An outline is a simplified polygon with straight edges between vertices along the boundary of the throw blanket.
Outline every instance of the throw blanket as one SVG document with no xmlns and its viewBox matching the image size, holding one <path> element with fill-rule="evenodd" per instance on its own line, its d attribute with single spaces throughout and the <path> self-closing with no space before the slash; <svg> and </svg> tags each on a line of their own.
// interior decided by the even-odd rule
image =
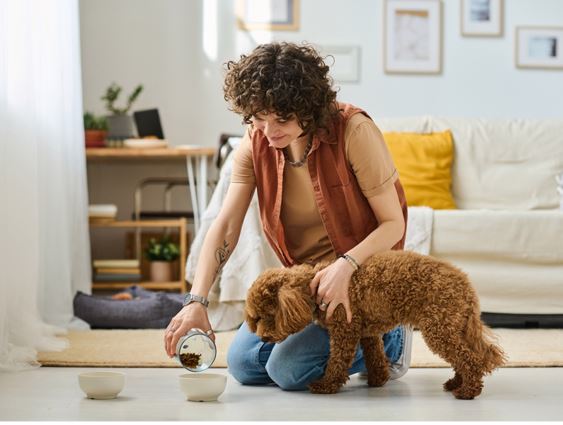
<svg viewBox="0 0 563 425">
<path fill-rule="evenodd" d="M 280 262 L 269 245 L 263 233 L 259 213 L 258 201 L 255 193 L 243 223 L 238 244 L 225 265 L 221 274 L 214 283 L 210 291 L 208 313 L 212 327 L 217 331 L 224 331 L 238 328 L 243 321 L 246 292 L 257 277 L 266 269 L 282 266 Z M 186 265 L 186 279 L 192 283 L 204 239 L 213 221 L 217 217 L 229 186 L 232 167 L 232 153 L 221 169 L 219 181 L 208 206 L 202 217 L 200 230 L 195 236 Z M 431 241 L 433 217 L 433 210 L 427 207 L 409 207 L 407 230 L 405 249 L 415 251 L 422 254 L 429 254 Z"/>
<path fill-rule="evenodd" d="M 405 244 L 405 250 L 413 251 L 422 254 L 427 255 L 430 253 L 433 224 L 433 209 L 426 207 L 408 207 L 408 217 L 407 230 Z"/>
<path fill-rule="evenodd" d="M 243 223 L 238 244 L 225 265 L 221 274 L 214 283 L 209 294 L 209 302 L 208 313 L 212 327 L 217 331 L 233 330 L 239 327 L 243 320 L 244 305 L 247 290 L 257 277 L 267 268 L 280 267 L 281 263 L 269 245 L 263 233 L 260 219 L 257 195 L 254 194 Z M 210 202 L 202 217 L 200 228 L 193 241 L 186 265 L 186 279 L 192 283 L 204 239 L 213 221 L 217 217 L 229 186 L 232 167 L 232 154 L 230 154 L 221 170 L 219 180 L 211 198 Z"/>
</svg>

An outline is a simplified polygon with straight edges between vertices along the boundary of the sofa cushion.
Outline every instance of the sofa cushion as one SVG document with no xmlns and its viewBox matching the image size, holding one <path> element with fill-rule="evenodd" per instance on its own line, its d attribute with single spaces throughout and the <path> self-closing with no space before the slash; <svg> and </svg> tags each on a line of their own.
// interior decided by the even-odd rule
<svg viewBox="0 0 563 425">
<path fill-rule="evenodd" d="M 445 254 L 437 257 L 454 264 L 468 274 L 477 293 L 480 301 L 481 311 L 492 313 L 521 314 L 563 314 L 563 285 L 561 285 L 561 277 L 563 273 L 563 263 L 544 263 L 520 262 L 506 259 L 492 258 L 486 256 L 454 255 Z"/>
<path fill-rule="evenodd" d="M 412 133 L 390 132 L 384 133 L 384 138 L 393 158 L 395 165 L 398 170 L 409 206 L 426 206 L 436 209 L 455 209 L 455 204 L 451 192 L 451 170 L 453 154 L 452 134 L 448 131 L 436 133 Z"/>
<path fill-rule="evenodd" d="M 563 228 L 563 211 L 554 210 L 544 211 L 448 210 L 450 211 L 434 211 L 433 233 L 430 254 L 451 262 L 466 272 L 472 281 L 481 301 L 482 311 L 498 313 L 525 314 L 563 314 L 563 246 L 560 235 Z"/>
<path fill-rule="evenodd" d="M 454 138 L 455 156 L 452 172 L 452 189 L 457 206 L 462 209 L 517 209 L 521 210 L 558 208 L 559 204 L 555 175 L 563 170 L 563 119 L 549 119 L 538 120 L 526 119 L 504 119 L 434 118 L 430 120 L 432 131 L 451 129 Z"/>
<path fill-rule="evenodd" d="M 529 211 L 458 210 L 449 211 L 434 211 L 434 218 L 431 251 L 432 255 L 465 255 L 480 256 L 489 258 L 506 259 L 527 263 L 563 264 L 563 244 L 561 240 L 563 225 L 563 211 L 558 210 Z"/>
</svg>

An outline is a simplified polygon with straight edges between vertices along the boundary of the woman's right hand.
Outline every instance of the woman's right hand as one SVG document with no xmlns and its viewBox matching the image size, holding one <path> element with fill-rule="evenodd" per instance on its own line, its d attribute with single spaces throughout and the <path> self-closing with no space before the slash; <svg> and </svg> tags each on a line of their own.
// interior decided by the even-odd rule
<svg viewBox="0 0 563 425">
<path fill-rule="evenodd" d="M 176 347 L 178 340 L 185 335 L 193 328 L 198 328 L 208 333 L 210 338 L 215 342 L 215 335 L 208 332 L 212 328 L 208 318 L 206 307 L 197 302 L 193 302 L 182 308 L 178 314 L 173 317 L 165 331 L 164 340 L 166 353 L 171 357 L 175 356 Z"/>
</svg>

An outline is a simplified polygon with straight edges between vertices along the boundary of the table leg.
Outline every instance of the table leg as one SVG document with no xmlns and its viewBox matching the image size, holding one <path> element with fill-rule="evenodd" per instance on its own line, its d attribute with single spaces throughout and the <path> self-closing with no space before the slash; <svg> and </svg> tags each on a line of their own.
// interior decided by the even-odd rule
<svg viewBox="0 0 563 425">
<path fill-rule="evenodd" d="M 207 206 L 208 201 L 207 196 L 208 174 L 207 170 L 208 162 L 208 158 L 204 156 L 196 159 L 198 160 L 199 164 L 198 170 L 199 172 L 198 179 L 198 188 L 199 192 L 198 197 L 199 203 L 200 221 Z"/>
<path fill-rule="evenodd" d="M 189 185 L 189 191 L 191 200 L 192 208 L 194 215 L 194 234 L 199 230 L 199 218 L 200 218 L 198 197 L 197 195 L 196 184 L 194 174 L 194 166 L 193 161 L 196 160 L 192 157 L 186 157 L 187 165 L 187 172 Z"/>
</svg>

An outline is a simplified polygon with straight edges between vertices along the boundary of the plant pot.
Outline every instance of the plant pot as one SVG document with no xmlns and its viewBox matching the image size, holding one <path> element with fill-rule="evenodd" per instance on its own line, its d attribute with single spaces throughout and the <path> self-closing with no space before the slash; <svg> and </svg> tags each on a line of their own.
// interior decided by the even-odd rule
<svg viewBox="0 0 563 425">
<path fill-rule="evenodd" d="M 85 130 L 85 142 L 87 148 L 94 147 L 105 147 L 105 143 L 107 131 L 103 130 Z"/>
<path fill-rule="evenodd" d="M 107 117 L 109 131 L 108 134 L 108 139 L 118 139 L 120 140 L 129 138 L 134 137 L 135 132 L 133 118 L 129 115 L 111 115 Z"/>
<path fill-rule="evenodd" d="M 150 264 L 150 273 L 151 281 L 158 282 L 172 282 L 172 273 L 171 262 L 161 261 L 151 261 Z"/>
</svg>

